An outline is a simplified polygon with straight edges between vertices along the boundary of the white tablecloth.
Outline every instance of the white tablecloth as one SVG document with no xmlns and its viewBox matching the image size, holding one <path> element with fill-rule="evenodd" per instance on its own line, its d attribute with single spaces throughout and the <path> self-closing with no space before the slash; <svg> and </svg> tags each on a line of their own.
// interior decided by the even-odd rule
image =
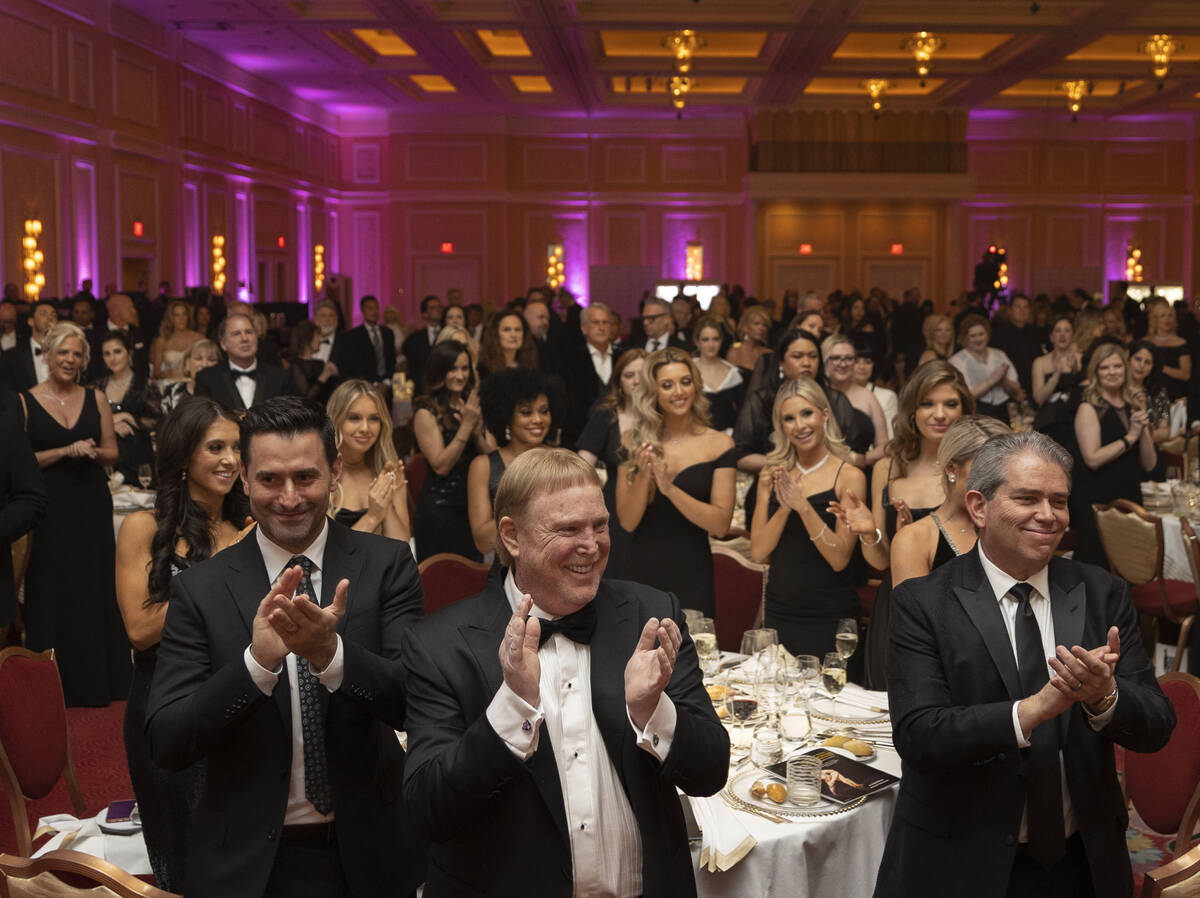
<svg viewBox="0 0 1200 898">
<path fill-rule="evenodd" d="M 1164 558 L 1163 569 L 1165 578 L 1193 582 L 1193 573 L 1187 555 L 1182 533 L 1179 516 L 1164 513 L 1161 517 L 1163 527 L 1164 547 Z M 1198 522 L 1192 521 L 1193 529 L 1200 529 Z"/>
<path fill-rule="evenodd" d="M 696 878 L 699 898 L 806 898 L 861 898 L 872 894 L 895 803 L 896 787 L 872 796 L 855 810 L 823 819 L 778 824 L 749 813 L 737 812 L 738 818 L 759 842 L 744 859 L 728 871 L 714 873 L 697 869 Z M 881 747 L 871 765 L 899 777 L 901 760 L 895 752 Z M 842 694 L 847 698 L 872 698 L 871 704 L 886 704 L 886 693 L 869 692 L 849 683 Z M 693 858 L 698 864 L 699 844 L 693 844 Z"/>
</svg>

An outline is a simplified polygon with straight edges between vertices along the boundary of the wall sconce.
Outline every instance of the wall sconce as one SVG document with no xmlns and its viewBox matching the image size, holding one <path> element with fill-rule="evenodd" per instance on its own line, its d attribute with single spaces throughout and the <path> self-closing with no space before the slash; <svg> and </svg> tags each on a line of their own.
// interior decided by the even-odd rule
<svg viewBox="0 0 1200 898">
<path fill-rule="evenodd" d="M 1076 121 L 1078 112 L 1080 111 L 1083 97 L 1092 91 L 1092 82 L 1088 80 L 1074 80 L 1061 82 L 1058 88 L 1067 94 L 1069 108 L 1072 114 L 1072 121 Z"/>
<path fill-rule="evenodd" d="M 42 268 L 44 261 L 44 253 L 38 248 L 39 238 L 42 232 L 42 221 L 35 219 L 24 221 L 25 235 L 22 240 L 23 259 L 22 264 L 25 274 L 25 282 L 24 290 L 27 298 L 31 301 L 35 301 L 39 298 L 41 289 L 45 286 L 45 280 Z"/>
<path fill-rule="evenodd" d="M 686 244 L 685 265 L 685 279 L 691 281 L 703 280 L 703 245 L 698 241 L 690 241 Z"/>
<path fill-rule="evenodd" d="M 1125 281 L 1131 283 L 1138 283 L 1143 281 L 1142 250 L 1133 241 L 1129 241 L 1127 245 L 1127 256 L 1125 270 Z"/>
<path fill-rule="evenodd" d="M 313 251 L 313 274 L 315 291 L 319 293 L 323 288 L 325 280 L 325 246 L 322 244 L 315 244 Z"/>
<path fill-rule="evenodd" d="M 677 112 L 677 118 L 682 118 L 682 112 L 686 105 L 688 95 L 695 84 L 694 80 L 688 77 L 676 75 L 670 78 L 668 82 L 668 90 L 672 104 Z"/>
<path fill-rule="evenodd" d="M 1185 48 L 1183 44 L 1174 40 L 1170 34 L 1156 34 L 1139 44 L 1138 49 L 1140 53 L 1151 56 L 1153 73 L 1157 81 L 1157 88 L 1161 90 L 1169 70 L 1172 56 Z"/>
<path fill-rule="evenodd" d="M 883 98 L 891 83 L 886 79 L 868 79 L 859 83 L 867 92 L 871 101 L 871 107 L 877 119 L 882 109 Z"/>
<path fill-rule="evenodd" d="M 927 77 L 931 69 L 931 62 L 934 54 L 944 48 L 946 43 L 944 39 L 926 31 L 921 31 L 914 34 L 901 43 L 900 48 L 909 52 L 913 55 L 916 63 L 916 72 L 920 78 L 920 86 L 925 88 Z"/>
<path fill-rule="evenodd" d="M 552 288 L 558 288 L 564 284 L 564 248 L 562 243 L 547 244 L 546 257 L 546 285 Z"/>
<path fill-rule="evenodd" d="M 225 272 L 226 262 L 224 252 L 225 238 L 219 234 L 212 237 L 212 261 L 211 265 L 212 275 L 212 289 L 215 294 L 222 295 L 226 282 L 226 276 Z"/>
</svg>

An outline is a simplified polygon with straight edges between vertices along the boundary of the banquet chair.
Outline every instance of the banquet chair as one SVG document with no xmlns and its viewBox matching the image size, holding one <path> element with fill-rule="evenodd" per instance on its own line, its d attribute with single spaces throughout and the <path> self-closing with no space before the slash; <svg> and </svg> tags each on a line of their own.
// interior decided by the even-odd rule
<svg viewBox="0 0 1200 898">
<path fill-rule="evenodd" d="M 427 460 L 421 454 L 413 454 L 405 467 L 404 472 L 412 503 L 409 508 L 414 507 L 419 497 L 428 468 Z"/>
<path fill-rule="evenodd" d="M 1159 867 L 1146 872 L 1144 876 L 1141 898 L 1197 898 L 1200 894 L 1200 846 L 1197 847 Z"/>
<path fill-rule="evenodd" d="M 482 591 L 485 587 L 491 566 L 487 563 L 477 562 L 453 553 L 439 553 L 424 560 L 418 567 L 424 590 L 425 614 L 429 615 L 441 608 Z"/>
<path fill-rule="evenodd" d="M 1129 500 L 1119 499 L 1110 504 L 1093 505 L 1100 537 L 1113 573 L 1129 582 L 1131 600 L 1139 613 L 1160 618 L 1179 625 L 1180 631 L 1172 670 L 1178 670 L 1197 608 L 1197 585 L 1191 582 L 1166 578 L 1163 573 L 1164 539 L 1162 520 Z M 1189 525 L 1183 536 L 1190 554 L 1195 551 L 1195 540 L 1188 544 Z"/>
<path fill-rule="evenodd" d="M 0 854 L 0 896 L 7 898 L 67 898 L 71 896 L 86 896 L 90 898 L 172 898 L 175 894 L 154 887 L 107 861 L 84 853 L 68 850 L 55 850 L 35 859 Z"/>
<path fill-rule="evenodd" d="M 8 799 L 20 854 L 27 856 L 32 852 L 32 835 L 27 815 L 25 800 L 45 798 L 63 777 L 77 817 L 85 814 L 86 806 L 72 762 L 63 692 L 53 649 L 37 653 L 21 647 L 11 647 L 0 651 L 0 780 Z"/>
<path fill-rule="evenodd" d="M 746 630 L 761 626 L 768 566 L 747 560 L 741 553 L 729 547 L 714 545 L 712 549 L 714 572 L 715 607 L 714 622 L 719 649 L 736 652 L 740 650 L 742 636 Z"/>
<path fill-rule="evenodd" d="M 1144 822 L 1155 832 L 1165 835 L 1176 834 L 1173 856 L 1178 857 L 1189 849 L 1200 811 L 1200 679 L 1187 673 L 1172 672 L 1157 678 L 1160 686 L 1172 705 L 1178 721 L 1166 745 L 1158 752 L 1140 753 L 1127 750 L 1124 754 L 1124 780 L 1126 795 Z"/>
</svg>

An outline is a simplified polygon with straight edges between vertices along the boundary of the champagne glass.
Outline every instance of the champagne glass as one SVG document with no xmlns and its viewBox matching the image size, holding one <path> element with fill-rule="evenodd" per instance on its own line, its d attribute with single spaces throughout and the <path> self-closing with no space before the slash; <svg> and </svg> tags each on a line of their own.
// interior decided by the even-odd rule
<svg viewBox="0 0 1200 898">
<path fill-rule="evenodd" d="M 137 474 L 139 482 L 144 489 L 148 489 L 152 481 L 152 466 L 146 463 L 139 465 Z"/>
<path fill-rule="evenodd" d="M 715 625 L 713 619 L 700 617 L 689 627 L 695 645 L 700 666 L 703 673 L 706 677 L 712 677 L 718 672 L 720 665 L 720 652 L 715 632 Z"/>
<path fill-rule="evenodd" d="M 821 675 L 824 688 L 831 698 L 831 713 L 836 714 L 836 699 L 844 687 L 846 680 L 846 662 L 838 652 L 825 653 L 822 664 Z"/>
<path fill-rule="evenodd" d="M 843 660 L 849 659 L 854 653 L 857 647 L 859 635 L 858 630 L 858 621 L 854 619 L 840 619 L 837 624 L 835 636 L 835 643 L 837 651 Z"/>
</svg>

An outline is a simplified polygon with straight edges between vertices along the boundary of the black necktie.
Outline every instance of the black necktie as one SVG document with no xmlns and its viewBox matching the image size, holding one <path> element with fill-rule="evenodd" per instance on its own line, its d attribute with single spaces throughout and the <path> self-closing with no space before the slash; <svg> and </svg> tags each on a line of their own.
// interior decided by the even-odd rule
<svg viewBox="0 0 1200 898">
<path fill-rule="evenodd" d="M 539 646 L 543 645 L 554 633 L 560 633 L 577 643 L 586 644 L 590 643 L 596 624 L 596 612 L 593 604 L 590 602 L 582 608 L 568 615 L 554 620 L 540 618 L 541 630 Z"/>
<path fill-rule="evenodd" d="M 1065 846 L 1061 777 L 1057 722 L 1052 720 L 1037 726 L 1030 737 L 1029 772 L 1026 791 L 1027 832 L 1030 854 L 1046 869 L 1063 857 Z M 1039 691 L 1050 680 L 1039 626 L 1030 603 L 1031 584 L 1017 582 L 1008 592 L 1018 603 L 1014 631 L 1022 693 L 1026 698 Z"/>
<path fill-rule="evenodd" d="M 656 351 L 660 348 L 658 339 L 652 339 L 650 342 L 650 352 Z"/>
<path fill-rule="evenodd" d="M 321 814 L 328 814 L 332 805 L 326 755 L 325 730 L 325 719 L 318 690 L 323 688 L 318 679 L 309 669 L 309 663 L 303 658 L 297 657 L 297 682 L 299 694 L 304 753 L 305 796 Z M 303 568 L 303 576 L 297 593 L 308 595 L 316 604 L 320 605 L 320 597 L 315 593 L 311 577 L 314 566 L 313 562 L 305 556 L 295 556 L 287 564 L 288 569 L 298 564 Z"/>
</svg>

